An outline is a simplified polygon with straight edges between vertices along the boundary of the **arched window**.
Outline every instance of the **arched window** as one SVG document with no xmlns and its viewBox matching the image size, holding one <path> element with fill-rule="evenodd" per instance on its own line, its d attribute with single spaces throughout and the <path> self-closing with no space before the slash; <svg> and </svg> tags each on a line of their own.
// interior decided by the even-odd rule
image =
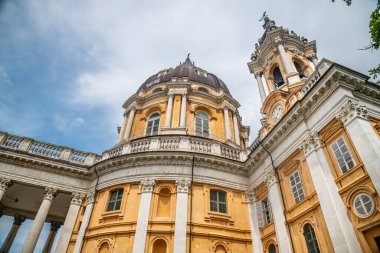
<svg viewBox="0 0 380 253">
<path fill-rule="evenodd" d="M 158 133 L 160 118 L 160 113 L 153 113 L 149 118 L 147 122 L 146 133 L 145 135 L 148 136 L 157 135 Z"/>
<path fill-rule="evenodd" d="M 317 240 L 313 227 L 308 223 L 304 226 L 304 235 L 306 243 L 308 250 L 309 253 L 318 253 L 320 252 Z"/>
<path fill-rule="evenodd" d="M 99 248 L 99 253 L 108 253 L 109 251 L 109 246 L 107 242 L 103 242 Z"/>
<path fill-rule="evenodd" d="M 153 247 L 152 253 L 167 253 L 167 244 L 164 239 L 159 239 L 154 242 Z"/>
<path fill-rule="evenodd" d="M 157 215 L 155 216 L 160 217 L 169 217 L 170 215 L 171 194 L 171 192 L 169 188 L 162 188 L 159 192 L 158 196 Z"/>
<path fill-rule="evenodd" d="M 269 253 L 276 253 L 276 247 L 273 243 L 269 245 L 268 250 Z"/>
<path fill-rule="evenodd" d="M 295 60 L 294 63 L 296 69 L 298 73 L 300 78 L 302 78 L 306 77 L 302 68 L 299 63 L 298 64 Z"/>
<path fill-rule="evenodd" d="M 118 210 L 120 209 L 123 193 L 123 189 L 117 189 L 119 190 L 114 190 L 110 192 L 109 203 L 108 201 L 107 211 L 113 211 Z"/>
<path fill-rule="evenodd" d="M 222 245 L 218 245 L 215 249 L 215 251 L 213 252 L 218 253 L 227 253 L 227 252 L 224 246 Z"/>
<path fill-rule="evenodd" d="M 209 93 L 209 92 L 206 88 L 202 87 L 199 87 L 198 90 L 205 93 Z"/>
<path fill-rule="evenodd" d="M 273 77 L 274 83 L 278 89 L 280 87 L 284 84 L 284 81 L 280 70 L 279 67 L 276 67 L 273 71 Z"/>
<path fill-rule="evenodd" d="M 218 190 L 213 189 L 211 190 L 210 191 L 210 210 L 216 212 L 227 213 L 227 211 L 226 192 Z"/>
<path fill-rule="evenodd" d="M 210 131 L 209 132 L 209 127 L 210 123 L 209 116 L 206 112 L 202 111 L 196 111 L 195 114 L 195 127 L 196 135 L 205 137 L 209 137 Z"/>
</svg>

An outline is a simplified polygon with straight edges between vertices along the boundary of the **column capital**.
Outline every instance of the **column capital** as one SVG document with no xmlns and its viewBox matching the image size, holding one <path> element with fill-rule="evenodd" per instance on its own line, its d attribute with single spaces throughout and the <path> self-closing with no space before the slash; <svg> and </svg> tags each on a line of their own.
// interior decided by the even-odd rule
<svg viewBox="0 0 380 253">
<path fill-rule="evenodd" d="M 55 231 L 59 231 L 58 230 L 62 224 L 61 222 L 53 221 L 51 221 L 50 223 L 51 227 L 50 225 L 50 231 L 57 232 Z"/>
<path fill-rule="evenodd" d="M 168 94 L 169 98 L 173 98 L 174 94 L 174 92 L 173 91 L 169 91 Z"/>
<path fill-rule="evenodd" d="M 269 188 L 274 184 L 278 182 L 278 179 L 276 174 L 274 170 L 272 169 L 271 169 L 267 171 L 266 174 L 265 178 L 265 182 L 268 188 Z"/>
<path fill-rule="evenodd" d="M 11 179 L 6 177 L 0 177 L 0 190 L 6 191 L 5 190 L 8 188 L 13 185 L 13 183 Z"/>
<path fill-rule="evenodd" d="M 310 61 L 317 60 L 318 60 L 318 58 L 316 54 L 314 53 L 310 54 L 307 56 L 307 59 L 312 60 Z"/>
<path fill-rule="evenodd" d="M 274 43 L 275 41 L 275 43 L 277 47 L 281 45 L 283 46 L 284 44 L 283 40 L 279 37 L 276 37 Z"/>
<path fill-rule="evenodd" d="M 177 193 L 187 193 L 189 190 L 190 185 L 191 187 L 191 181 L 189 179 L 181 178 L 176 180 Z"/>
<path fill-rule="evenodd" d="M 256 71 L 258 72 L 254 72 L 254 75 L 256 79 L 259 78 L 261 78 L 263 74 L 262 72 Z"/>
<path fill-rule="evenodd" d="M 340 120 L 345 126 L 349 124 L 352 120 L 356 118 L 356 117 L 359 118 L 367 120 L 368 118 L 368 112 L 366 107 L 365 106 L 361 106 L 358 102 L 352 100 L 348 100 L 345 105 L 342 106 L 336 116 L 336 118 Z"/>
<path fill-rule="evenodd" d="M 304 152 L 305 156 L 307 156 L 312 152 L 319 149 L 322 146 L 321 143 L 319 136 L 317 132 L 312 132 L 314 133 L 308 134 L 308 135 L 302 142 L 301 146 L 300 144 L 300 150 L 301 148 Z"/>
<path fill-rule="evenodd" d="M 26 219 L 26 217 L 22 215 L 16 215 L 14 216 L 14 220 L 13 224 L 16 225 L 20 226 Z"/>
<path fill-rule="evenodd" d="M 139 108 L 135 105 L 132 105 L 130 106 L 126 109 L 125 115 L 128 111 L 135 111 Z"/>
<path fill-rule="evenodd" d="M 254 189 L 250 189 L 252 190 L 248 190 L 245 192 L 247 200 L 248 203 L 253 204 L 255 202 L 256 202 L 255 192 Z"/>
<path fill-rule="evenodd" d="M 57 196 L 58 192 L 58 189 L 54 187 L 50 186 L 46 186 L 48 187 L 45 187 L 45 191 L 44 198 L 42 199 L 47 200 L 53 201 L 52 200 Z"/>
<path fill-rule="evenodd" d="M 87 196 L 87 204 L 93 203 L 95 200 L 95 189 L 94 189 L 92 190 L 91 190 L 88 192 L 86 198 Z"/>
<path fill-rule="evenodd" d="M 141 192 L 152 192 L 154 188 L 155 182 L 155 180 L 151 178 L 145 178 L 140 182 L 141 188 Z"/>
<path fill-rule="evenodd" d="M 70 203 L 75 205 L 79 205 L 81 204 L 83 199 L 85 196 L 85 194 L 77 192 L 74 192 L 71 194 L 72 198 Z"/>
</svg>

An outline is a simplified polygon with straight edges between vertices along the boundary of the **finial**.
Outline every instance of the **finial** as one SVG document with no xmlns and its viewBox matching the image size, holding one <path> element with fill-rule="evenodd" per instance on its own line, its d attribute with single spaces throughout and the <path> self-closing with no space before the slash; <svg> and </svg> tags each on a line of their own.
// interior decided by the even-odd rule
<svg viewBox="0 0 380 253">
<path fill-rule="evenodd" d="M 271 27 L 275 27 L 275 23 L 274 21 L 270 19 L 266 11 L 265 10 L 262 16 L 259 20 L 260 21 L 264 21 L 263 27 L 265 30 L 269 30 Z"/>
<path fill-rule="evenodd" d="M 265 10 L 262 16 L 258 21 L 263 21 L 263 19 L 265 23 L 266 21 L 269 20 L 270 20 L 267 14 L 266 15 L 266 11 Z"/>
<path fill-rule="evenodd" d="M 184 63 L 183 64 L 194 66 L 194 61 L 193 63 L 190 59 L 190 52 L 189 54 L 188 52 L 187 57 Z"/>
</svg>

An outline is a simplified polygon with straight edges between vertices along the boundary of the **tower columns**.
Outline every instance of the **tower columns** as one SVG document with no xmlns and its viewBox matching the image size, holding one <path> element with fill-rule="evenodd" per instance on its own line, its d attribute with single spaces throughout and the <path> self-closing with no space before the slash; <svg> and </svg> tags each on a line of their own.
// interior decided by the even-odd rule
<svg viewBox="0 0 380 253">
<path fill-rule="evenodd" d="M 168 97 L 169 95 L 168 100 L 168 102 L 166 115 L 165 122 L 165 128 L 170 128 L 171 126 L 172 111 L 173 107 L 173 100 L 174 94 L 171 92 L 169 92 Z"/>
<path fill-rule="evenodd" d="M 130 110 L 128 118 L 128 120 L 125 132 L 124 139 L 128 140 L 129 139 L 132 126 L 133 120 L 135 115 L 136 109 L 136 107 L 132 107 Z"/>
<path fill-rule="evenodd" d="M 294 65 L 286 52 L 284 47 L 283 42 L 280 38 L 277 38 L 275 42 L 277 47 L 280 54 L 281 61 L 284 67 L 285 71 L 285 76 L 287 77 L 288 81 L 289 84 L 294 83 L 300 81 L 297 70 L 296 70 Z"/>
<path fill-rule="evenodd" d="M 126 128 L 127 117 L 127 113 L 126 111 L 123 115 L 123 121 L 121 129 L 119 135 L 118 142 L 122 141 L 124 138 L 124 136 Z"/>
<path fill-rule="evenodd" d="M 58 243 L 55 253 L 65 253 L 69 244 L 71 235 L 74 227 L 77 216 L 79 212 L 80 206 L 84 197 L 84 194 L 79 193 L 75 192 L 76 193 L 72 193 L 72 199 L 70 205 L 64 224 Z"/>
<path fill-rule="evenodd" d="M 316 55 L 317 54 L 313 54 L 309 56 L 308 59 L 313 63 L 314 67 L 315 68 L 318 63 L 318 59 Z"/>
<path fill-rule="evenodd" d="M 155 182 L 153 179 L 143 179 L 140 184 L 141 186 L 141 191 L 140 204 L 138 213 L 138 217 L 135 236 L 134 239 L 133 249 L 133 253 L 145 253 L 145 246 L 146 242 L 147 232 L 151 202 L 152 194 L 154 188 Z"/>
<path fill-rule="evenodd" d="M 224 116 L 225 135 L 226 140 L 230 140 L 231 138 L 230 126 L 229 115 L 229 110 L 227 106 L 224 106 L 223 110 Z"/>
<path fill-rule="evenodd" d="M 273 213 L 274 223 L 279 250 L 282 253 L 290 253 L 292 252 L 290 240 L 288 232 L 286 227 L 286 223 L 282 198 L 277 177 L 274 170 L 267 171 L 267 176 L 265 180 L 268 188 L 268 195 L 271 207 Z"/>
<path fill-rule="evenodd" d="M 233 118 L 234 130 L 235 140 L 236 144 L 240 146 L 240 133 L 238 123 L 237 115 L 237 111 L 236 110 L 233 114 Z"/>
<path fill-rule="evenodd" d="M 29 232 L 22 248 L 21 253 L 31 253 L 33 252 L 36 245 L 41 232 L 45 221 L 47 216 L 52 202 L 58 192 L 56 188 L 50 187 L 46 187 L 44 197 L 36 216 L 33 223 L 32 227 Z"/>
<path fill-rule="evenodd" d="M 251 230 L 251 236 L 253 247 L 253 253 L 261 253 L 263 252 L 263 248 L 262 243 L 260 236 L 261 235 L 258 223 L 258 218 L 255 206 L 260 203 L 257 202 L 252 191 L 248 191 L 246 195 L 247 197 L 247 201 L 249 212 L 249 218 Z"/>
<path fill-rule="evenodd" d="M 176 181 L 177 191 L 176 214 L 175 228 L 174 241 L 174 252 L 182 253 L 186 253 L 186 240 L 187 220 L 187 213 L 188 199 L 188 195 L 189 187 L 191 187 L 191 182 L 187 179 L 178 179 Z"/>
<path fill-rule="evenodd" d="M 181 108 L 180 115 L 180 128 L 185 128 L 186 126 L 186 112 L 187 100 L 187 96 L 186 94 L 182 94 Z"/>
<path fill-rule="evenodd" d="M 14 218 L 14 221 L 11 229 L 1 247 L 0 252 L 9 252 L 9 251 L 12 246 L 14 240 L 22 223 L 25 221 L 25 217 L 23 216 L 16 215 Z"/>
<path fill-rule="evenodd" d="M 82 248 L 84 236 L 88 225 L 89 223 L 95 199 L 95 190 L 91 191 L 87 194 L 87 204 L 80 228 L 78 233 L 74 248 L 73 253 L 80 253 Z"/>
<path fill-rule="evenodd" d="M 61 223 L 52 221 L 51 224 L 50 231 L 45 243 L 44 247 L 42 251 L 42 253 L 50 253 L 56 234 L 61 225 Z"/>
<path fill-rule="evenodd" d="M 255 72 L 254 75 L 257 81 L 258 86 L 259 90 L 260 98 L 261 98 L 261 102 L 264 103 L 266 96 L 262 80 L 262 73 L 258 72 Z"/>
<path fill-rule="evenodd" d="M 321 143 L 316 132 L 312 135 L 309 135 L 303 142 L 301 147 L 304 151 L 306 159 L 311 176 L 320 204 L 321 208 L 334 249 L 336 253 L 351 252 L 362 252 L 361 248 L 357 239 L 351 223 L 347 214 L 346 208 L 338 192 L 338 189 L 330 169 L 329 163 L 328 162 L 321 147 Z"/>
</svg>

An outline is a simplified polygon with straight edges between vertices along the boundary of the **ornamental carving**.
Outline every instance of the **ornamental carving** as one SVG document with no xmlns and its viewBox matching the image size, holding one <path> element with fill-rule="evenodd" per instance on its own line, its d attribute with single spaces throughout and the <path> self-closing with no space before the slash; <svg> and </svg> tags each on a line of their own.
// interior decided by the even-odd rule
<svg viewBox="0 0 380 253">
<path fill-rule="evenodd" d="M 300 149 L 303 149 L 305 156 L 307 156 L 313 151 L 318 150 L 321 146 L 321 142 L 319 136 L 317 132 L 315 132 L 313 133 L 308 135 L 304 141 L 303 139 Z"/>
<path fill-rule="evenodd" d="M 368 112 L 366 107 L 364 106 L 360 106 L 358 102 L 350 100 L 348 100 L 346 104 L 342 106 L 337 115 L 336 118 L 342 121 L 343 124 L 346 125 L 351 122 L 354 118 L 358 117 L 359 118 L 366 119 L 367 121 L 368 116 Z"/>
<path fill-rule="evenodd" d="M 190 185 L 191 187 L 191 181 L 189 179 L 185 179 L 181 178 L 176 180 L 177 192 L 182 193 L 187 193 L 189 190 Z"/>
<path fill-rule="evenodd" d="M 87 193 L 87 204 L 93 203 L 95 200 L 95 189 L 92 190 Z"/>
<path fill-rule="evenodd" d="M 0 177 L 0 190 L 4 191 L 8 188 L 13 184 L 11 179 L 4 177 Z"/>
<path fill-rule="evenodd" d="M 265 182 L 268 188 L 269 188 L 274 184 L 278 182 L 278 179 L 276 174 L 274 170 L 273 169 L 266 171 Z"/>
<path fill-rule="evenodd" d="M 154 188 L 155 182 L 155 180 L 150 178 L 146 178 L 144 179 L 140 182 L 141 188 L 141 192 L 152 192 Z"/>
<path fill-rule="evenodd" d="M 16 215 L 15 217 L 14 215 L 14 220 L 13 224 L 19 226 L 26 220 L 26 217 L 22 215 Z"/>
<path fill-rule="evenodd" d="M 81 204 L 83 199 L 85 196 L 85 194 L 77 192 L 73 192 L 72 195 L 71 204 L 78 205 L 80 205 Z"/>
<path fill-rule="evenodd" d="M 248 203 L 253 204 L 255 201 L 256 203 L 256 200 L 255 193 L 253 189 L 249 190 L 248 190 L 245 192 L 247 200 Z"/>
<path fill-rule="evenodd" d="M 58 189 L 54 187 L 50 186 L 46 186 L 48 187 L 45 187 L 45 191 L 44 198 L 42 199 L 47 200 L 53 201 L 52 200 L 57 196 L 58 192 Z"/>
</svg>

